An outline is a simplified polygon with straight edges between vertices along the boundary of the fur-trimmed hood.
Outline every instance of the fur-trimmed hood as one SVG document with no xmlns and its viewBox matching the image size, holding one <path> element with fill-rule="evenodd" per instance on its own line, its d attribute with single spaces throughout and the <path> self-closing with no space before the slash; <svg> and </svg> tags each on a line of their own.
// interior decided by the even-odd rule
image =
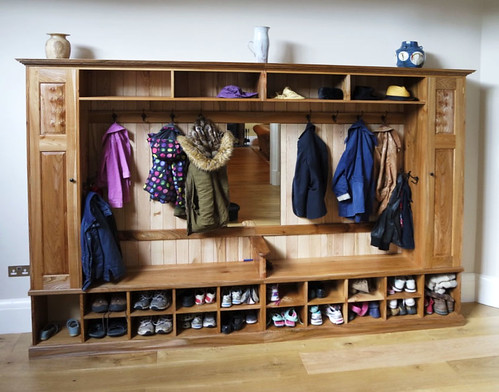
<svg viewBox="0 0 499 392">
<path fill-rule="evenodd" d="M 233 150 L 234 138 L 230 131 L 225 131 L 220 141 L 220 146 L 217 151 L 212 151 L 212 157 L 208 157 L 201 151 L 199 149 L 192 139 L 186 136 L 178 136 L 177 140 L 180 144 L 187 155 L 191 163 L 201 170 L 208 171 L 216 171 L 227 164 L 231 156 Z"/>
</svg>

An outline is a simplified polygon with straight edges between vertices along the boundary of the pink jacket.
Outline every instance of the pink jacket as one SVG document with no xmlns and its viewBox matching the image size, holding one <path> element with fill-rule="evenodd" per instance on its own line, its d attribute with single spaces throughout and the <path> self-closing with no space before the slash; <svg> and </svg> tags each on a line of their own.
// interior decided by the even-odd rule
<svg viewBox="0 0 499 392">
<path fill-rule="evenodd" d="M 102 154 L 100 171 L 97 182 L 98 186 L 108 186 L 108 200 L 111 207 L 118 208 L 122 208 L 124 203 L 128 202 L 130 198 L 131 175 L 129 165 L 131 161 L 131 148 L 127 129 L 115 122 L 110 127 L 102 138 Z"/>
</svg>

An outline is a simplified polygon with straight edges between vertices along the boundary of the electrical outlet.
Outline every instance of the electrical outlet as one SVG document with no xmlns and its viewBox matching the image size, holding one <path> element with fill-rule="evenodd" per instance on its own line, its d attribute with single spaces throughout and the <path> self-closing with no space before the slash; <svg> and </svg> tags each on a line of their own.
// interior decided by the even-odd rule
<svg viewBox="0 0 499 392">
<path fill-rule="evenodd" d="M 16 277 L 29 276 L 30 274 L 30 266 L 28 265 L 21 265 L 19 266 L 8 266 L 8 276 L 11 277 Z"/>
</svg>

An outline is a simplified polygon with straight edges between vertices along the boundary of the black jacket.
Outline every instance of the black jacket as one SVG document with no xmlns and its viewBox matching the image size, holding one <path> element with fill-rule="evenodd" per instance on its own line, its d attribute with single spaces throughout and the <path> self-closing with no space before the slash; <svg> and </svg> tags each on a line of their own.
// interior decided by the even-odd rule
<svg viewBox="0 0 499 392">
<path fill-rule="evenodd" d="M 315 126 L 309 122 L 305 130 L 298 139 L 297 152 L 297 158 L 294 177 L 292 187 L 292 203 L 293 211 L 296 216 L 311 219 L 315 219 L 324 216 L 327 212 L 326 205 L 324 200 L 327 188 L 328 174 L 328 150 L 326 144 L 322 140 L 315 132 Z"/>
</svg>

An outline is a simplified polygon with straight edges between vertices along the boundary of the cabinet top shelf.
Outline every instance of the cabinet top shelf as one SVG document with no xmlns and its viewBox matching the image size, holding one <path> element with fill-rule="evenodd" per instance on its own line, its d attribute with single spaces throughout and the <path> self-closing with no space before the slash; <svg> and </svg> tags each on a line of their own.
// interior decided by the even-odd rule
<svg viewBox="0 0 499 392">
<path fill-rule="evenodd" d="M 375 75 L 379 76 L 386 75 L 423 77 L 426 76 L 465 76 L 471 74 L 475 70 L 455 69 L 406 68 L 396 67 L 374 66 L 333 65 L 317 64 L 302 64 L 268 63 L 224 62 L 201 62 L 141 60 L 117 60 L 95 59 L 34 59 L 18 58 L 17 61 L 27 66 L 54 67 L 67 67 L 83 69 L 124 69 L 122 68 L 141 70 L 197 70 L 206 71 L 210 70 L 231 71 L 264 72 L 317 73 L 364 75 Z"/>
</svg>

